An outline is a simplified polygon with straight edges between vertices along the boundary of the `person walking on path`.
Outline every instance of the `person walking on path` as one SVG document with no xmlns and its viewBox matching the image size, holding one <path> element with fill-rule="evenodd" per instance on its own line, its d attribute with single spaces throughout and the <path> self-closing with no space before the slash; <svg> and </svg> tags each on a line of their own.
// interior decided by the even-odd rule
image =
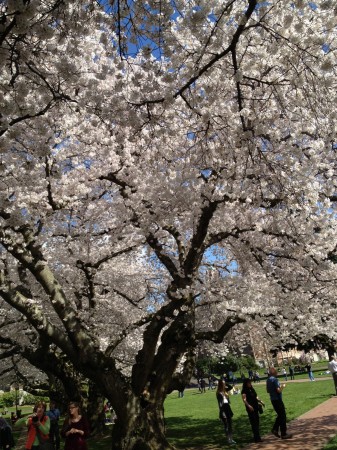
<svg viewBox="0 0 337 450">
<path fill-rule="evenodd" d="M 292 435 L 287 433 L 286 412 L 284 404 L 282 398 L 282 392 L 286 385 L 284 384 L 280 385 L 280 383 L 277 377 L 277 371 L 273 366 L 269 370 L 270 377 L 267 380 L 266 388 L 270 396 L 270 400 L 277 415 L 274 425 L 272 429 L 272 433 L 277 437 L 281 437 L 283 439 L 287 439 L 292 438 Z M 279 429 L 280 431 L 281 434 L 279 434 Z"/>
<path fill-rule="evenodd" d="M 295 379 L 294 374 L 294 368 L 291 366 L 289 366 L 289 370 L 290 380 L 294 380 Z"/>
<path fill-rule="evenodd" d="M 334 356 L 333 356 L 330 361 L 328 365 L 328 369 L 332 375 L 334 383 L 335 389 L 335 395 L 337 395 L 337 358 Z"/>
<path fill-rule="evenodd" d="M 259 399 L 255 390 L 252 385 L 252 381 L 246 378 L 243 382 L 242 391 L 241 391 L 243 402 L 244 402 L 249 419 L 253 433 L 255 443 L 256 442 L 263 442 L 260 435 L 259 424 L 259 403 L 264 407 L 264 403 Z"/>
</svg>

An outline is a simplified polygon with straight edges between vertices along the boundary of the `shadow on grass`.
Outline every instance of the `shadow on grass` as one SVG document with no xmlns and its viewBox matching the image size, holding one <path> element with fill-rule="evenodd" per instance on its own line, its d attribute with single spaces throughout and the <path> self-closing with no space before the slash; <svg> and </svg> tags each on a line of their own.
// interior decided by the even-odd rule
<svg viewBox="0 0 337 450">
<path fill-rule="evenodd" d="M 166 419 L 167 436 L 170 442 L 178 449 L 184 449 L 193 447 L 221 449 L 226 443 L 226 437 L 222 423 L 218 418 L 194 419 L 184 416 L 182 417 L 170 417 Z M 233 437 L 237 444 L 237 448 L 244 447 L 253 441 L 253 436 L 247 413 L 234 415 L 233 420 Z M 260 432 L 261 436 L 269 434 L 275 422 L 276 416 L 272 406 L 268 405 L 263 414 L 260 415 Z M 288 421 L 290 421 L 297 417 L 295 403 L 286 405 Z M 314 394 L 309 396 L 311 399 L 320 398 L 320 403 L 331 398 L 330 394 Z"/>
<path fill-rule="evenodd" d="M 316 393 L 318 394 L 312 394 L 307 396 L 306 398 L 309 399 L 315 399 L 317 398 L 323 401 L 320 402 L 323 402 L 331 398 L 331 394 L 327 393 L 327 394 Z"/>
<path fill-rule="evenodd" d="M 191 447 L 205 447 L 222 448 L 226 443 L 226 438 L 222 422 L 218 419 L 212 419 L 194 420 L 187 417 L 171 417 L 166 420 L 167 430 L 167 436 L 171 444 L 180 449 L 185 449 Z M 240 416 L 233 420 L 233 436 L 239 447 L 244 446 L 253 441 L 251 427 L 247 416 Z M 269 433 L 272 427 L 275 416 L 264 414 L 261 417 L 260 427 L 261 435 Z"/>
</svg>

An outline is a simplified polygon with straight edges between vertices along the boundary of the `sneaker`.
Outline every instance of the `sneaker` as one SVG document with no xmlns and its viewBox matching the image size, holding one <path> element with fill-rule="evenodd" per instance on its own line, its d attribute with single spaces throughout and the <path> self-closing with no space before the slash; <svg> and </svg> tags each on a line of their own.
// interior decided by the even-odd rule
<svg viewBox="0 0 337 450">
<path fill-rule="evenodd" d="M 229 444 L 231 445 L 236 444 L 236 443 L 237 442 L 232 439 L 228 441 L 228 445 Z"/>
<path fill-rule="evenodd" d="M 282 435 L 281 438 L 282 439 L 290 439 L 294 436 L 290 434 L 284 434 L 286 435 Z"/>
<path fill-rule="evenodd" d="M 271 433 L 275 436 L 279 438 L 280 438 L 280 436 L 277 430 L 271 430 Z"/>
</svg>

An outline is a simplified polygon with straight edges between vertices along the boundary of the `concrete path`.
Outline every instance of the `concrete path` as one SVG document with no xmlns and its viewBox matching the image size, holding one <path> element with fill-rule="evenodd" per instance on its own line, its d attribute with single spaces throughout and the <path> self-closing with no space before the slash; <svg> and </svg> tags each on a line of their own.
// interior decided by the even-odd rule
<svg viewBox="0 0 337 450">
<path fill-rule="evenodd" d="M 292 439 L 285 440 L 279 439 L 271 434 L 263 436 L 263 442 L 256 444 L 251 444 L 244 448 L 244 450 L 281 450 L 285 449 L 292 450 L 321 450 L 337 433 L 337 397 L 333 397 L 326 401 L 294 420 L 287 424 L 288 433 L 293 435 Z"/>
</svg>

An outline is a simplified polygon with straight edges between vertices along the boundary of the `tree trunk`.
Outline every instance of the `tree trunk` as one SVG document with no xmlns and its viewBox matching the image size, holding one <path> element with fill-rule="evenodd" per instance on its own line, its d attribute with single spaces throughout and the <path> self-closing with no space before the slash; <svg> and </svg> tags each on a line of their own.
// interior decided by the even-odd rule
<svg viewBox="0 0 337 450">
<path fill-rule="evenodd" d="M 112 435 L 112 450 L 172 450 L 175 448 L 168 443 L 165 434 L 165 427 L 163 409 L 151 403 L 143 405 L 138 414 L 134 414 L 130 409 L 125 415 L 127 417 L 118 417 L 113 428 Z"/>
<path fill-rule="evenodd" d="M 101 393 L 97 388 L 93 382 L 89 382 L 88 396 L 87 403 L 86 407 L 87 417 L 89 421 L 91 430 L 91 435 L 99 434 L 103 432 L 105 427 L 104 397 Z"/>
</svg>

